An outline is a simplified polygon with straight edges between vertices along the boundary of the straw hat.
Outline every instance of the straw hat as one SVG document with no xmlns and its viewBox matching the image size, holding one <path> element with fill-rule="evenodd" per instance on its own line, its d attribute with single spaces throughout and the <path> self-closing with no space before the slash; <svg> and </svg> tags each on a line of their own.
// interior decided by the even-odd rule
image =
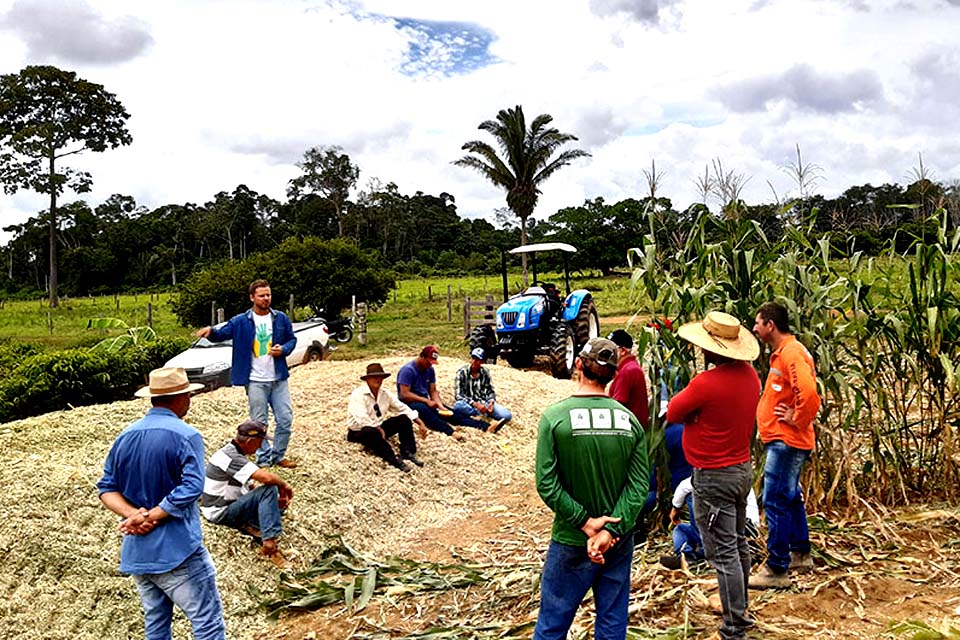
<svg viewBox="0 0 960 640">
<path fill-rule="evenodd" d="M 383 378 L 389 377 L 391 374 L 384 371 L 383 366 L 379 363 L 372 363 L 367 365 L 365 375 L 360 376 L 361 381 L 372 377 Z"/>
<path fill-rule="evenodd" d="M 149 385 L 134 392 L 136 397 L 144 398 L 175 395 L 192 392 L 203 388 L 203 384 L 195 383 L 190 383 L 183 368 L 158 368 L 149 373 Z"/>
<path fill-rule="evenodd" d="M 692 322 L 682 325 L 677 331 L 678 336 L 703 349 L 734 360 L 753 361 L 759 356 L 760 350 L 758 342 L 751 332 L 740 323 L 738 319 L 727 313 L 714 311 L 708 313 L 702 322 Z"/>
</svg>

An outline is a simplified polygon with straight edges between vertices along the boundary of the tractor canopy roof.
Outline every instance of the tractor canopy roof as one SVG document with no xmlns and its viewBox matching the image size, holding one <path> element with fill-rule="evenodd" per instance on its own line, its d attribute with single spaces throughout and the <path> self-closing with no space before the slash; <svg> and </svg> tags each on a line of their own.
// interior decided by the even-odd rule
<svg viewBox="0 0 960 640">
<path fill-rule="evenodd" d="M 576 248 L 570 244 L 557 242 L 550 242 L 548 243 L 542 243 L 523 245 L 509 250 L 509 254 L 516 254 L 533 253 L 551 251 L 561 251 L 569 253 L 573 253 L 578 252 Z"/>
</svg>

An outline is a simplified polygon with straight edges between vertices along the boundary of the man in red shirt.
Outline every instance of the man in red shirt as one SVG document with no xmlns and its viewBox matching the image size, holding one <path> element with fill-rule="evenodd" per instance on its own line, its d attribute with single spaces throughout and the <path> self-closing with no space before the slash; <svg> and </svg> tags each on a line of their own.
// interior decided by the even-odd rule
<svg viewBox="0 0 960 640">
<path fill-rule="evenodd" d="M 684 324 L 677 332 L 678 336 L 703 349 L 705 367 L 713 366 L 693 378 L 688 386 L 669 401 L 666 418 L 668 423 L 684 422 L 683 450 L 693 469 L 692 481 L 695 519 L 703 541 L 706 558 L 717 572 L 723 619 L 716 637 L 726 639 L 746 637 L 746 630 L 754 623 L 747 615 L 747 587 L 751 565 L 749 548 L 745 534 L 747 497 L 753 480 L 750 447 L 760 389 L 759 376 L 749 363 L 759 356 L 759 346 L 753 335 L 734 316 L 719 312 L 709 312 L 703 321 Z"/>
<path fill-rule="evenodd" d="M 621 328 L 609 334 L 608 339 L 617 345 L 619 358 L 616 374 L 609 388 L 609 396 L 627 407 L 637 417 L 646 432 L 649 425 L 649 407 L 647 389 L 644 373 L 633 350 L 634 342 L 632 336 L 626 331 Z"/>
</svg>

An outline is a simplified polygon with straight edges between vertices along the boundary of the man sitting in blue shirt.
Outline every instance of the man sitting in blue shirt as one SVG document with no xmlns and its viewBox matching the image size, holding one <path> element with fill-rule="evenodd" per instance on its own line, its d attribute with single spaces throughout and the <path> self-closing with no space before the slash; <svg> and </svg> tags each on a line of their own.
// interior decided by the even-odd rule
<svg viewBox="0 0 960 640">
<path fill-rule="evenodd" d="M 115 441 L 104 464 L 104 473 L 97 485 L 100 499 L 105 506 L 122 518 L 119 529 L 123 535 L 121 550 L 120 571 L 131 574 L 139 592 L 145 617 L 145 637 L 149 640 L 170 639 L 174 603 L 180 608 L 191 623 L 195 640 L 224 640 L 225 632 L 221 600 L 215 582 L 215 568 L 203 543 L 197 503 L 201 495 L 204 481 L 204 444 L 199 432 L 181 420 L 190 408 L 190 393 L 203 386 L 190 383 L 182 368 L 161 368 L 150 372 L 149 386 L 139 390 L 136 396 L 151 398 L 153 406 L 145 417 L 124 429 Z"/>
<path fill-rule="evenodd" d="M 407 363 L 399 370 L 397 380 L 398 394 L 399 400 L 418 413 L 419 417 L 429 429 L 449 435 L 458 440 L 464 439 L 461 433 L 455 432 L 447 421 L 483 430 L 487 428 L 487 423 L 473 419 L 462 413 L 450 411 L 443 403 L 436 387 L 436 374 L 432 366 L 439 360 L 439 352 L 436 346 L 428 345 L 422 350 L 417 358 Z"/>
</svg>

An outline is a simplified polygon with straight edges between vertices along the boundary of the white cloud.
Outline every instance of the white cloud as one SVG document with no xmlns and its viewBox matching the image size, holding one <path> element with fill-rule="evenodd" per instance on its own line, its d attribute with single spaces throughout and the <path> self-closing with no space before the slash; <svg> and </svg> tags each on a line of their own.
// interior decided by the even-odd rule
<svg viewBox="0 0 960 640">
<path fill-rule="evenodd" d="M 879 0 L 863 6 L 847 0 L 677 0 L 673 1 L 583 0 L 549 4 L 496 0 L 476 4 L 435 0 L 367 0 L 362 2 L 241 0 L 171 0 L 159 4 L 100 0 L 59 2 L 84 29 L 72 29 L 65 44 L 62 24 L 42 17 L 53 0 L 0 0 L 0 74 L 51 59 L 114 92 L 130 112 L 131 147 L 70 158 L 70 164 L 94 173 L 93 205 L 116 192 L 133 194 L 145 206 L 204 201 L 241 183 L 281 200 L 301 153 L 311 146 L 337 144 L 361 167 L 360 187 L 373 177 L 396 183 L 403 192 L 453 193 L 462 216 L 492 216 L 504 198 L 477 173 L 449 164 L 461 156 L 462 142 L 486 135 L 476 125 L 519 103 L 529 117 L 550 112 L 558 129 L 575 134 L 591 156 L 562 171 L 545 184 L 536 218 L 600 195 L 610 202 L 644 193 L 643 171 L 654 157 L 666 175 L 662 192 L 682 208 L 697 198 L 694 180 L 712 158 L 752 177 L 743 195 L 751 202 L 770 201 L 769 180 L 781 194 L 793 188 L 779 167 L 792 159 L 795 144 L 825 171 L 821 191 L 830 195 L 860 182 L 902 181 L 920 151 L 940 179 L 951 179 L 960 167 L 960 148 L 950 140 L 960 111 L 957 45 L 960 9 L 946 0 Z M 0 227 L 21 221 L 44 206 L 44 198 L 24 193 L 0 200 Z"/>
</svg>

